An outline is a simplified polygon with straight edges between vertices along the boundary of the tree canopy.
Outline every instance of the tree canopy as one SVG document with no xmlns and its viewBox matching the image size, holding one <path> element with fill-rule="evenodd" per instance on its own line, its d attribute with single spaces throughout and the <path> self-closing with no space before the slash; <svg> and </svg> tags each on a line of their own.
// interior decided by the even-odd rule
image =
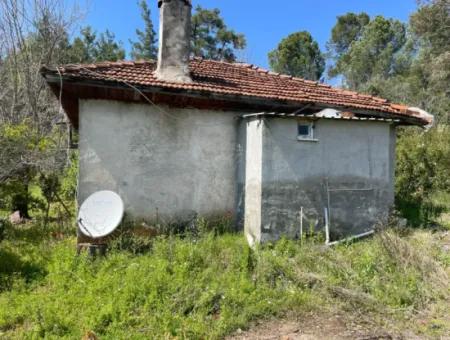
<svg viewBox="0 0 450 340">
<path fill-rule="evenodd" d="M 369 22 L 370 18 L 367 13 L 363 13 L 365 12 L 359 14 L 351 13 L 337 17 L 337 22 L 333 28 L 331 34 L 331 38 L 329 44 L 329 48 L 331 49 L 339 56 L 348 51 L 349 47 L 353 42 L 358 40 L 361 36 L 364 28 Z"/>
<path fill-rule="evenodd" d="M 269 62 L 272 69 L 276 72 L 282 73 L 311 80 L 318 80 L 322 75 L 325 68 L 325 59 L 317 43 L 312 37 L 310 33 L 306 31 L 293 33 L 281 41 L 277 48 L 269 53 Z"/>
<path fill-rule="evenodd" d="M 396 60 L 396 53 L 400 51 L 406 42 L 406 26 L 398 20 L 391 19 L 387 19 L 381 16 L 376 16 L 373 20 L 369 20 L 367 14 L 363 13 L 358 15 L 351 13 L 338 17 L 338 21 L 332 31 L 332 37 L 328 45 L 335 58 L 335 65 L 329 71 L 330 76 L 343 75 L 346 83 L 350 87 L 354 89 L 364 90 L 371 78 L 375 76 L 385 78 L 393 74 Z"/>
<path fill-rule="evenodd" d="M 236 33 L 235 31 L 228 28 L 220 14 L 220 9 L 214 9 L 210 10 L 197 6 L 192 17 L 192 41 L 191 45 L 192 53 L 195 56 L 216 60 L 233 61 L 237 60 L 236 51 L 246 48 L 246 40 L 243 34 Z"/>
<path fill-rule="evenodd" d="M 82 63 L 108 61 L 116 61 L 125 59 L 125 51 L 119 42 L 115 42 L 115 34 L 107 30 L 98 36 L 96 32 L 94 32 L 90 26 L 88 26 L 81 29 L 81 36 L 75 38 L 69 50 L 71 62 Z"/>
</svg>

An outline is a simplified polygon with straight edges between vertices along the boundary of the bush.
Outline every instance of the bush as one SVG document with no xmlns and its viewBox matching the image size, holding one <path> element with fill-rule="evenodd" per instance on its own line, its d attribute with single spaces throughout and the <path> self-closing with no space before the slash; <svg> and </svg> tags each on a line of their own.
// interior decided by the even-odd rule
<svg viewBox="0 0 450 340">
<path fill-rule="evenodd" d="M 436 217 L 450 208 L 449 202 L 440 202 L 434 198 L 438 193 L 450 191 L 450 127 L 444 125 L 440 125 L 427 132 L 417 129 L 410 128 L 402 130 L 398 140 L 397 147 L 396 180 L 396 201 L 398 210 L 415 225 L 429 224 Z"/>
</svg>

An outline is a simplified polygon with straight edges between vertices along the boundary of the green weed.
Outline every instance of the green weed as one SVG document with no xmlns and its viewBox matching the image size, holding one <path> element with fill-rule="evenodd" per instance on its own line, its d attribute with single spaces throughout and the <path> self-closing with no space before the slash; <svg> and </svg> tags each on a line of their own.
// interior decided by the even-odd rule
<svg viewBox="0 0 450 340">
<path fill-rule="evenodd" d="M 447 298 L 446 271 L 449 264 L 430 240 L 430 232 L 415 233 L 405 239 L 388 230 L 372 239 L 328 248 L 317 242 L 282 240 L 253 249 L 249 248 L 242 234 L 219 234 L 213 230 L 194 237 L 162 236 L 153 239 L 144 251 L 124 251 L 117 247 L 111 249 L 106 257 L 91 259 L 86 254 L 75 256 L 75 237 L 55 240 L 49 237 L 25 237 L 23 229 L 20 235 L 7 236 L 0 251 L 0 268 L 10 268 L 1 272 L 0 315 L 0 334 L 12 338 L 80 338 L 90 330 L 102 339 L 143 338 L 220 338 L 238 328 L 244 328 L 253 320 L 287 312 L 299 313 L 330 308 L 334 306 L 395 317 L 423 308 L 433 301 Z"/>
</svg>

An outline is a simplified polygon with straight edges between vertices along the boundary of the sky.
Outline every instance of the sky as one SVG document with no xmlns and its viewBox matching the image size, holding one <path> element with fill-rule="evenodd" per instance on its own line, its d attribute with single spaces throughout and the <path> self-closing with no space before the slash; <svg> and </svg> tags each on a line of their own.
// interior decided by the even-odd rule
<svg viewBox="0 0 450 340">
<path fill-rule="evenodd" d="M 294 32 L 305 30 L 309 31 L 318 42 L 323 51 L 329 38 L 337 16 L 350 12 L 366 12 L 372 17 L 378 15 L 395 18 L 405 22 L 416 8 L 416 0 L 253 0 L 193 0 L 193 7 L 200 5 L 205 8 L 219 8 L 226 24 L 237 32 L 245 34 L 247 41 L 247 48 L 238 54 L 240 61 L 251 63 L 268 69 L 268 61 L 267 54 L 277 46 L 281 39 Z M 101 32 L 107 29 L 115 33 L 117 39 L 121 41 L 128 52 L 130 46 L 129 39 L 136 39 L 135 29 L 143 26 L 136 0 L 89 0 L 81 25 L 90 25 L 96 30 Z M 150 0 L 152 16 L 155 27 L 159 26 L 157 0 Z"/>
</svg>

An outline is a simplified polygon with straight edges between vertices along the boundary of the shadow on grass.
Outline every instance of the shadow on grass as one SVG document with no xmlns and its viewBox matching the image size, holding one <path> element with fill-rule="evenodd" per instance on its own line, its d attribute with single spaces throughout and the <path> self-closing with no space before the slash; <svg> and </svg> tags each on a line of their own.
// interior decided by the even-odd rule
<svg viewBox="0 0 450 340">
<path fill-rule="evenodd" d="M 4 249 L 0 249 L 0 292 L 11 289 L 15 280 L 21 280 L 28 283 L 41 279 L 47 275 L 47 271 L 40 265 L 24 259 L 17 254 L 10 250 Z"/>
<path fill-rule="evenodd" d="M 17 281 L 18 282 L 29 284 L 42 279 L 48 274 L 45 266 L 48 247 L 54 239 L 64 239 L 74 232 L 67 229 L 63 229 L 55 225 L 44 228 L 41 223 L 31 222 L 18 225 L 12 225 L 9 223 L 3 223 L 3 240 L 0 240 L 0 292 L 12 289 Z"/>
<path fill-rule="evenodd" d="M 416 228 L 422 227 L 429 228 L 439 228 L 440 226 L 437 220 L 441 215 L 449 210 L 448 206 L 445 204 L 431 201 L 429 202 L 412 201 L 401 199 L 396 199 L 396 209 L 400 212 L 401 216 L 407 219 L 411 227 Z"/>
</svg>

